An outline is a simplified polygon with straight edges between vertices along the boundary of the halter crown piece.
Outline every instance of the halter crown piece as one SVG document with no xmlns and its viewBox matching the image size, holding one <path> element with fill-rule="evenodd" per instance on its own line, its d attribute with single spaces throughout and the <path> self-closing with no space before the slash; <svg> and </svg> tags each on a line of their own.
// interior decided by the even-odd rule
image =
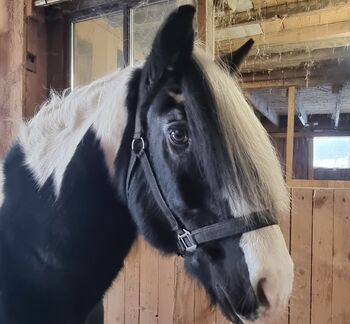
<svg viewBox="0 0 350 324">
<path fill-rule="evenodd" d="M 265 227 L 277 224 L 277 220 L 273 217 L 258 217 L 263 212 L 255 212 L 243 217 L 233 217 L 227 220 L 222 221 L 190 231 L 180 225 L 178 220 L 167 204 L 160 189 L 148 158 L 146 152 L 147 143 L 143 135 L 141 123 L 141 109 L 142 105 L 138 105 L 136 110 L 134 135 L 131 145 L 131 159 L 130 159 L 126 183 L 127 197 L 129 197 L 129 191 L 131 179 L 134 168 L 141 166 L 146 179 L 154 198 L 163 214 L 168 221 L 172 230 L 177 236 L 178 254 L 182 256 L 195 251 L 198 245 L 205 243 L 259 229 Z M 265 212 L 267 215 L 267 209 Z"/>
</svg>

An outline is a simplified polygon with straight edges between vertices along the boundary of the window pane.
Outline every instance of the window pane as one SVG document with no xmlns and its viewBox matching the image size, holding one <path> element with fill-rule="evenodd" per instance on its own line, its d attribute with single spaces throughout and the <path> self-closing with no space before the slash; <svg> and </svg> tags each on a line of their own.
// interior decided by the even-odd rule
<svg viewBox="0 0 350 324">
<path fill-rule="evenodd" d="M 149 53 L 152 42 L 158 28 L 166 16 L 174 9 L 176 5 L 176 1 L 172 0 L 168 0 L 170 1 L 156 3 L 156 4 L 149 5 L 134 9 L 132 13 L 132 62 L 135 63 L 144 59 Z"/>
<path fill-rule="evenodd" d="M 313 166 L 317 168 L 350 168 L 350 137 L 338 136 L 340 137 L 314 137 Z"/>
<path fill-rule="evenodd" d="M 87 84 L 94 80 L 98 79 L 104 75 L 124 66 L 123 47 L 123 16 L 121 12 L 74 23 L 73 34 L 73 79 L 72 86 L 79 86 Z"/>
</svg>

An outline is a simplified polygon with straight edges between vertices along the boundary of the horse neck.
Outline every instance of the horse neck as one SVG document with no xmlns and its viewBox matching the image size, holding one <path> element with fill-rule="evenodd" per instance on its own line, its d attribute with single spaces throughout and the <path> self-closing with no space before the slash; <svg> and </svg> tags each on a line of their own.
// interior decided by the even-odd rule
<svg viewBox="0 0 350 324">
<path fill-rule="evenodd" d="M 109 172 L 112 178 L 115 172 L 115 159 L 119 149 L 127 121 L 127 111 L 125 105 L 125 101 L 127 90 L 127 85 L 132 69 L 128 68 L 99 80 L 89 85 L 73 91 L 69 95 L 61 97 L 54 94 L 41 108 L 37 115 L 21 129 L 19 141 L 25 155 L 26 162 L 39 186 L 43 186 L 47 179 L 52 175 L 56 194 L 58 196 L 65 171 L 83 137 L 89 129 L 93 130 L 104 153 L 105 161 Z"/>
</svg>

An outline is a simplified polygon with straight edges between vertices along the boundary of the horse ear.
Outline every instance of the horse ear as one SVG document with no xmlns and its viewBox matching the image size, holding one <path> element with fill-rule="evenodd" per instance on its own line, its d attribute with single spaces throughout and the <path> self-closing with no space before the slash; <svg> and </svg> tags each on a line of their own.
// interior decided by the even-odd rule
<svg viewBox="0 0 350 324">
<path fill-rule="evenodd" d="M 144 81 L 146 85 L 151 86 L 157 82 L 166 71 L 176 71 L 186 61 L 190 58 L 192 53 L 194 40 L 193 19 L 195 12 L 195 8 L 190 5 L 185 5 L 177 8 L 171 13 L 158 30 L 152 45 L 150 54 L 148 57 L 144 66 Z"/>
<path fill-rule="evenodd" d="M 241 64 L 251 49 L 254 43 L 254 39 L 250 39 L 245 43 L 240 47 L 240 48 L 233 52 L 224 55 L 220 57 L 221 61 L 227 66 L 232 74 L 236 73 L 238 70 Z"/>
</svg>

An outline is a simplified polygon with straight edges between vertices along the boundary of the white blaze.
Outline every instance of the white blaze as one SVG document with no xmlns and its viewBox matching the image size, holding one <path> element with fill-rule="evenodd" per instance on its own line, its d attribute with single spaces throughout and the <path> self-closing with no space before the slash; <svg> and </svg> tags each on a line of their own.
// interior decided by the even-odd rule
<svg viewBox="0 0 350 324">
<path fill-rule="evenodd" d="M 244 254 L 252 287 L 256 290 L 258 283 L 261 279 L 265 279 L 263 286 L 263 290 L 270 304 L 270 308 L 267 314 L 273 315 L 277 313 L 282 313 L 287 305 L 292 289 L 294 275 L 293 274 L 293 263 L 288 251 L 286 244 L 279 226 L 273 225 L 249 232 L 243 234 L 240 243 L 241 248 Z"/>
</svg>

